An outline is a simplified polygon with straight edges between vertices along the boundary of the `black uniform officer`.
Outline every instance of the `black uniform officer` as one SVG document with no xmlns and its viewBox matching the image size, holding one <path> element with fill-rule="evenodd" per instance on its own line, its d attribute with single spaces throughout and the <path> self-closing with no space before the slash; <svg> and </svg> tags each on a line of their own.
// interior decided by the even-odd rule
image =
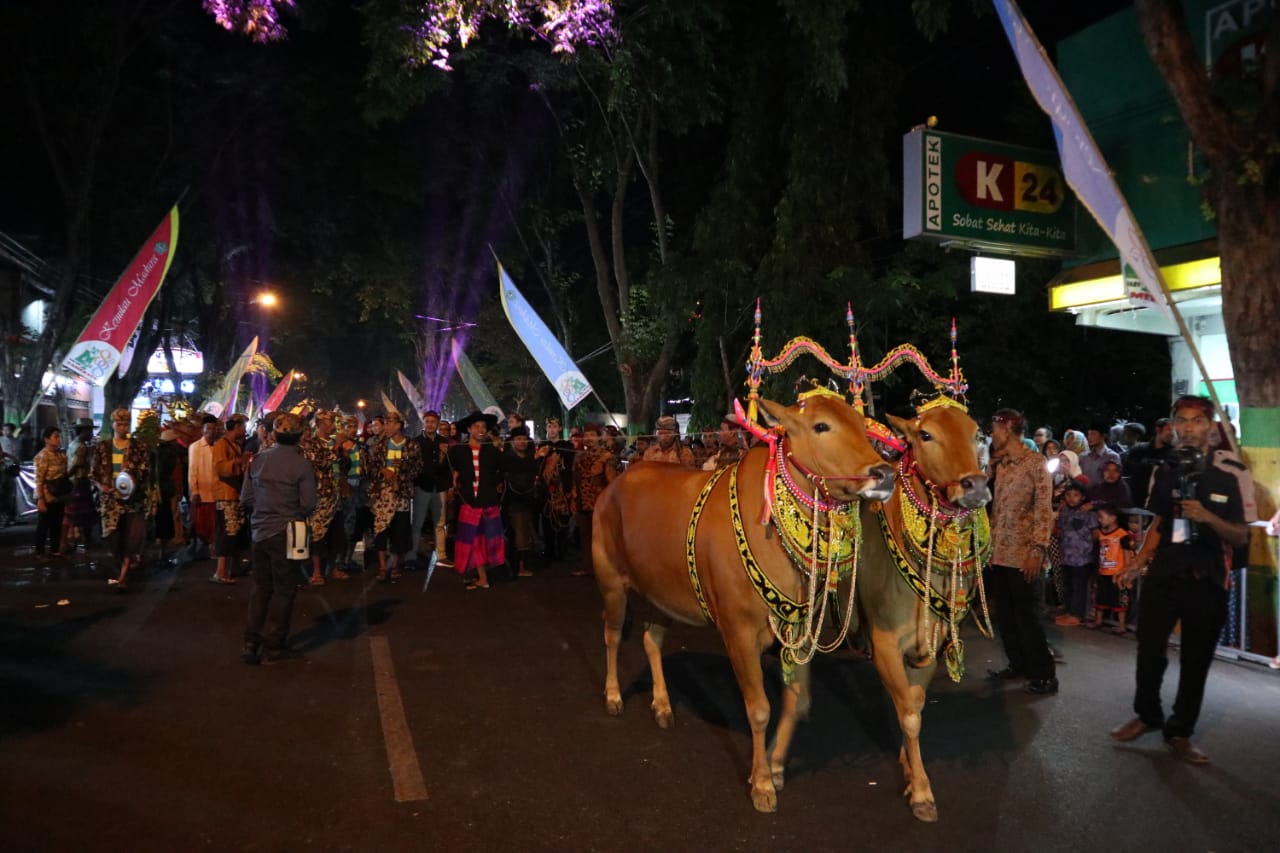
<svg viewBox="0 0 1280 853">
<path fill-rule="evenodd" d="M 1247 543 L 1249 534 L 1236 477 L 1211 465 L 1209 436 L 1214 427 L 1214 405 L 1204 397 L 1184 396 L 1173 403 L 1176 454 L 1155 472 L 1148 506 L 1156 516 L 1134 563 L 1120 579 L 1130 586 L 1138 573 L 1144 574 L 1139 605 L 1138 652 L 1134 706 L 1136 717 L 1110 733 L 1117 741 L 1130 741 L 1147 732 L 1161 729 L 1168 745 L 1179 758 L 1199 765 L 1209 762 L 1208 756 L 1190 742 L 1201 708 L 1207 676 L 1221 629 L 1227 617 L 1226 562 L 1231 547 Z M 1167 638 L 1181 619 L 1181 673 L 1172 714 L 1165 718 L 1159 692 L 1167 664 Z"/>
</svg>

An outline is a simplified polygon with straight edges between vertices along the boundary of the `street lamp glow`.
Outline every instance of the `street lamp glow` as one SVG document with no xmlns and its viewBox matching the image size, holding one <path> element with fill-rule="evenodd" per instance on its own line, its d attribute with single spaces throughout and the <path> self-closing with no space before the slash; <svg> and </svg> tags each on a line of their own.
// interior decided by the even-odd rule
<svg viewBox="0 0 1280 853">
<path fill-rule="evenodd" d="M 362 399 L 356 401 L 356 407 L 363 410 L 366 406 L 366 401 Z"/>
<path fill-rule="evenodd" d="M 258 295 L 256 302 L 264 307 L 269 308 L 275 307 L 278 303 L 278 298 L 273 292 L 265 291 Z"/>
</svg>

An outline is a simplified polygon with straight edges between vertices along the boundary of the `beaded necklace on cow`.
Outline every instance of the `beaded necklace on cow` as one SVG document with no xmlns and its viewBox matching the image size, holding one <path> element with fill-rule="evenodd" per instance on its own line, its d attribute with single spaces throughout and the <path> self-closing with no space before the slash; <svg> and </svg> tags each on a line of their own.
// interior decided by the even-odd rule
<svg viewBox="0 0 1280 853">
<path fill-rule="evenodd" d="M 735 415 L 742 426 L 769 446 L 763 485 L 762 525 L 772 524 L 790 560 L 804 577 L 803 616 L 797 621 L 782 620 L 771 608 L 769 618 L 770 628 L 783 648 L 782 657 L 784 682 L 791 683 L 795 666 L 809 663 L 817 652 L 832 652 L 843 644 L 851 624 L 862 529 L 860 515 L 853 503 L 834 500 L 827 487 L 827 481 L 865 479 L 869 477 L 831 477 L 818 474 L 794 458 L 785 435 L 777 430 L 765 430 L 747 416 L 739 402 L 735 400 Z M 828 601 L 838 594 L 838 581 L 847 574 L 850 582 L 836 639 L 824 645 L 818 638 L 826 621 Z M 813 485 L 814 494 L 809 496 L 791 474 L 788 461 Z M 800 395 L 800 404 L 817 393 L 844 398 L 835 392 L 819 387 Z M 847 558 L 841 558 L 846 542 L 852 543 Z M 823 545 L 823 515 L 826 522 L 825 549 Z M 809 548 L 803 547 L 807 527 Z M 736 526 L 738 519 L 735 512 L 732 517 Z"/>
<path fill-rule="evenodd" d="M 964 672 L 963 649 L 958 627 L 968 613 L 970 605 L 967 593 L 961 594 L 962 575 L 970 573 L 974 575 L 982 608 L 982 617 L 976 620 L 981 633 L 991 638 L 990 617 L 981 570 L 990 552 L 991 536 L 985 513 L 953 506 L 944 495 L 950 484 L 935 484 L 924 476 L 909 448 L 899 460 L 897 476 L 903 493 L 899 501 L 902 536 L 895 536 L 881 506 L 879 514 L 886 542 L 901 573 L 926 604 L 918 645 L 925 648 L 924 660 L 932 659 L 937 653 L 945 626 L 947 643 L 945 655 L 948 675 L 957 682 Z M 939 397 L 917 408 L 917 415 L 937 406 L 965 407 L 951 398 Z M 933 589 L 933 573 L 936 567 L 944 579 L 946 595 Z M 919 480 L 928 496 L 927 506 L 912 484 L 915 479 Z M 938 622 L 931 621 L 935 614 L 940 617 Z"/>
</svg>

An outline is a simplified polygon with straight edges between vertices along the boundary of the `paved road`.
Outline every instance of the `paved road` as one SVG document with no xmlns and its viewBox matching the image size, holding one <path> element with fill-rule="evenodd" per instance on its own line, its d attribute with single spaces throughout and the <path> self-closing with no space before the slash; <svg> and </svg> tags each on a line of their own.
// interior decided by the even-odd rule
<svg viewBox="0 0 1280 853">
<path fill-rule="evenodd" d="M 668 636 L 668 672 L 678 724 L 661 732 L 649 718 L 643 653 L 636 635 L 624 647 L 621 666 L 629 704 L 621 719 L 605 715 L 599 605 L 593 584 L 555 565 L 540 577 L 467 593 L 455 576 L 411 574 L 394 586 L 356 580 L 298 593 L 294 642 L 308 653 L 306 662 L 251 669 L 236 657 L 249 586 L 211 586 L 207 564 L 151 573 L 126 596 L 107 591 L 104 568 L 85 558 L 42 570 L 14 552 L 15 537 L 0 535 L 0 848 L 9 851 L 90 850 L 628 851 L 1045 850 L 1239 851 L 1273 849 L 1280 834 L 1280 676 L 1257 665 L 1219 662 L 1213 668 L 1199 741 L 1215 762 L 1201 769 L 1173 761 L 1156 736 L 1129 746 L 1113 745 L 1106 730 L 1128 717 L 1134 643 L 1081 630 L 1057 638 L 1067 657 L 1059 696 L 1040 699 L 978 679 L 997 655 L 991 642 L 969 638 L 969 676 L 956 686 L 943 678 L 933 684 L 922 741 L 940 812 L 936 826 L 916 823 L 899 794 L 896 721 L 870 664 L 846 653 L 822 659 L 815 668 L 813 717 L 797 734 L 786 787 L 774 816 L 754 813 L 747 792 L 750 738 L 732 673 L 713 631 L 676 628 Z M 416 769 L 427 798 L 413 800 Z"/>
</svg>

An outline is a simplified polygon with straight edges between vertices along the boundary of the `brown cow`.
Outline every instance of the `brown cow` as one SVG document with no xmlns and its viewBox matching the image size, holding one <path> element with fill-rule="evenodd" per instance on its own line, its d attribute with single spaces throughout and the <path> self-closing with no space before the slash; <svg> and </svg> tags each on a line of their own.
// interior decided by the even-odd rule
<svg viewBox="0 0 1280 853">
<path fill-rule="evenodd" d="M 937 821 L 937 811 L 929 780 L 922 762 L 919 741 L 926 688 L 935 671 L 937 659 L 929 650 L 924 602 L 901 575 L 882 531 L 881 517 L 900 542 L 902 534 L 902 502 L 915 496 L 923 506 L 937 501 L 940 523 L 952 519 L 961 525 L 982 521 L 971 513 L 980 513 L 990 498 L 987 476 L 980 470 L 977 454 L 978 425 L 959 407 L 946 405 L 922 410 L 915 419 L 888 418 L 896 431 L 905 438 L 908 447 L 900 466 L 898 487 L 881 508 L 873 503 L 862 504 L 864 540 L 856 582 L 856 599 L 862 634 L 870 643 L 877 671 L 894 704 L 903 734 L 900 758 L 912 813 L 922 821 Z M 775 774 L 780 776 L 788 748 L 780 730 L 773 756 Z M 950 599 L 949 577 L 940 572 L 932 575 L 932 586 Z M 962 577 L 963 597 L 968 602 L 976 576 L 973 565 Z M 942 620 L 935 613 L 926 621 L 936 627 Z M 798 685 L 802 694 L 807 688 L 807 680 Z"/>
<path fill-rule="evenodd" d="M 792 601 L 801 600 L 802 576 L 774 535 L 760 521 L 769 448 L 756 447 L 727 476 L 658 464 L 637 465 L 609 485 L 596 503 L 593 525 L 594 572 L 604 601 L 604 636 L 607 653 L 606 708 L 610 714 L 621 714 L 623 703 L 617 675 L 617 657 L 629 589 L 636 589 L 671 619 L 694 625 L 709 624 L 688 568 L 686 548 L 691 546 L 701 595 L 723 638 L 744 700 L 753 740 L 751 795 L 755 809 L 775 811 L 781 776 L 774 777 L 766 757 L 765 734 L 771 711 L 763 684 L 761 654 L 775 639 L 769 620 L 771 610 L 748 575 L 732 518 L 730 495 L 736 485 L 741 520 L 738 528 L 765 579 Z M 762 399 L 763 409 L 784 432 L 781 446 L 790 475 L 812 496 L 815 486 L 833 500 L 886 499 L 893 489 L 893 471 L 867 441 L 863 416 L 837 396 L 817 394 L 790 408 Z M 673 719 L 660 658 L 665 626 L 647 624 L 643 639 L 654 682 L 652 709 L 660 726 L 669 727 Z M 800 690 L 793 684 L 785 693 L 777 741 L 789 740 L 799 708 Z M 704 504 L 693 542 L 685 541 L 699 496 Z M 719 475 L 705 496 L 702 489 Z"/>
</svg>

